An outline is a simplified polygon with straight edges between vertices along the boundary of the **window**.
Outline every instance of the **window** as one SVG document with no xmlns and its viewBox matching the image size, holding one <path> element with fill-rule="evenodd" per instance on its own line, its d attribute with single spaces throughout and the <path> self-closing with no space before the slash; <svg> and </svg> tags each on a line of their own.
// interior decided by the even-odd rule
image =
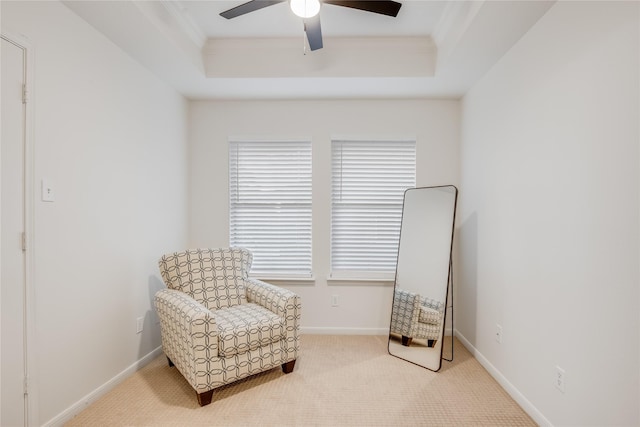
<svg viewBox="0 0 640 427">
<path fill-rule="evenodd" d="M 392 280 L 395 273 L 404 191 L 415 186 L 415 141 L 408 140 L 398 141 L 371 141 L 333 140 L 332 145 L 332 196 L 331 219 L 331 262 L 332 278 L 376 278 Z"/>
<path fill-rule="evenodd" d="M 311 189 L 311 141 L 231 141 L 229 149 L 230 239 L 231 246 L 243 247 L 252 251 L 254 258 L 251 272 L 255 275 L 275 277 L 311 277 L 311 226 L 312 222 Z"/>
</svg>

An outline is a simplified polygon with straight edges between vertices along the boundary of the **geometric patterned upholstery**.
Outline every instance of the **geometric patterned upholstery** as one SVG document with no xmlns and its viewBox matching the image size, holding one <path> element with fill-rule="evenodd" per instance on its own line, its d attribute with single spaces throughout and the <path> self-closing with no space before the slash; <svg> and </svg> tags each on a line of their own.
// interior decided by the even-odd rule
<svg viewBox="0 0 640 427">
<path fill-rule="evenodd" d="M 436 340 L 440 339 L 441 328 L 444 315 L 444 303 L 430 298 L 422 297 L 416 293 L 410 292 L 396 287 L 393 301 L 390 331 L 410 338 L 414 338 L 432 340 Z"/>
<path fill-rule="evenodd" d="M 299 326 L 301 315 L 300 297 L 291 291 L 248 277 L 253 255 L 247 250 L 236 248 L 222 249 L 196 249 L 164 255 L 159 262 L 160 273 L 168 288 L 158 291 L 155 296 L 155 306 L 160 322 L 163 351 L 199 395 L 234 381 L 295 361 L 299 351 Z"/>
<path fill-rule="evenodd" d="M 284 319 L 271 311 L 256 304 L 247 303 L 232 309 L 222 309 L 214 312 L 219 333 L 218 337 L 219 355 L 227 357 L 250 350 L 254 350 L 260 347 L 280 341 L 284 335 Z"/>
<path fill-rule="evenodd" d="M 252 261 L 252 255 L 248 250 L 237 249 L 202 249 L 190 250 L 164 255 L 160 261 L 160 270 L 164 281 L 170 289 L 175 289 L 186 293 L 209 309 L 218 309 L 246 303 L 246 298 L 244 288 Z"/>
<path fill-rule="evenodd" d="M 420 305 L 419 310 L 419 322 L 438 326 L 441 314 L 438 310 L 436 310 L 424 305 Z"/>
</svg>

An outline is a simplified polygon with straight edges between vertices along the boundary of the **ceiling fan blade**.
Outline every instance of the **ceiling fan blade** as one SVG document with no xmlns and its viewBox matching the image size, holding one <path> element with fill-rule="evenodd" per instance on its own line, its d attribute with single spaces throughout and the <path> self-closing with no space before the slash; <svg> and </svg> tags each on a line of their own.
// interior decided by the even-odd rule
<svg viewBox="0 0 640 427">
<path fill-rule="evenodd" d="M 304 28 L 309 44 L 310 50 L 312 51 L 320 49 L 323 47 L 322 35 L 320 19 L 320 15 L 319 14 L 311 18 L 306 18 L 304 21 Z"/>
<path fill-rule="evenodd" d="M 361 0 L 363 1 L 355 0 L 323 0 L 322 3 L 352 8 L 375 13 L 396 17 L 402 5 L 401 3 L 390 0 Z"/>
<path fill-rule="evenodd" d="M 227 19 L 231 19 L 266 7 L 276 4 L 281 3 L 287 0 L 253 0 L 246 3 L 240 5 L 233 8 L 220 13 L 220 17 L 221 16 Z"/>
</svg>

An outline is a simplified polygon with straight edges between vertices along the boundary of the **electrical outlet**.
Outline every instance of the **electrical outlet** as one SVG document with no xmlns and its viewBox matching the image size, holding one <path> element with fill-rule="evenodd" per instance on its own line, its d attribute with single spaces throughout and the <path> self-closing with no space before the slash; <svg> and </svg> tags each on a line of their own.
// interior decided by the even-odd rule
<svg viewBox="0 0 640 427">
<path fill-rule="evenodd" d="M 144 317 L 139 317 L 137 318 L 136 327 L 136 333 L 139 334 L 143 331 L 144 319 Z"/>
<path fill-rule="evenodd" d="M 556 365 L 555 370 L 555 387 L 563 393 L 565 392 L 565 370 Z"/>
<path fill-rule="evenodd" d="M 333 307 L 338 307 L 339 303 L 338 302 L 338 295 L 332 295 L 331 299 L 331 303 Z"/>
<path fill-rule="evenodd" d="M 502 343 L 503 335 L 503 330 L 501 325 L 497 323 L 496 328 L 496 340 L 498 343 Z"/>
</svg>

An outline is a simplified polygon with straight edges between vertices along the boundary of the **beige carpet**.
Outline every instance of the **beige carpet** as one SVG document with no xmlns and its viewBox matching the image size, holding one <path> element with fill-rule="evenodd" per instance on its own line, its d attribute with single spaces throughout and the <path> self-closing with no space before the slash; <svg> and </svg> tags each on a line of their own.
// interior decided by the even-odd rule
<svg viewBox="0 0 640 427">
<path fill-rule="evenodd" d="M 159 357 L 119 385 L 72 420 L 66 426 L 497 426 L 536 426 L 532 420 L 489 375 L 459 342 L 455 340 L 455 357 L 453 362 L 443 361 L 441 372 L 435 373 L 388 355 L 386 336 L 336 336 L 304 335 L 302 339 L 302 351 L 293 373 L 286 375 L 277 369 L 225 386 L 215 391 L 212 404 L 202 408 L 198 406 L 195 393 L 175 368 L 169 368 L 163 355 Z"/>
</svg>

